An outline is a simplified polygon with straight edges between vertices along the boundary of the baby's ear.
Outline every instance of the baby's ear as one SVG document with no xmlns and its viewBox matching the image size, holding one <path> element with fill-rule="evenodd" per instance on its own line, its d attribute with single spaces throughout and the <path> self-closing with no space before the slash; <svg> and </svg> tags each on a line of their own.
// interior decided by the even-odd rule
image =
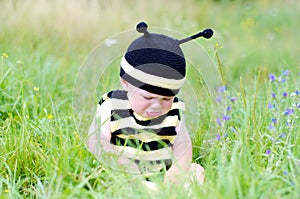
<svg viewBox="0 0 300 199">
<path fill-rule="evenodd" d="M 120 78 L 120 82 L 123 88 L 123 89 L 127 91 L 128 89 L 128 85 L 129 83 L 125 80 L 122 78 Z"/>
</svg>

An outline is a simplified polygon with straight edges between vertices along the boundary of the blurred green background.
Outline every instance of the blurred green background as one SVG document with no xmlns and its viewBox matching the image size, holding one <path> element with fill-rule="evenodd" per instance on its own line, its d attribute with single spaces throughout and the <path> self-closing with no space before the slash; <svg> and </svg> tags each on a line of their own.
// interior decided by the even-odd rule
<svg viewBox="0 0 300 199">
<path fill-rule="evenodd" d="M 0 36 L 1 51 L 6 53 L 15 59 L 21 59 L 26 62 L 32 62 L 32 66 L 27 70 L 34 70 L 39 67 L 37 62 L 46 59 L 54 61 L 55 67 L 61 78 L 73 79 L 80 64 L 94 47 L 105 39 L 125 31 L 134 29 L 136 23 L 142 20 L 146 21 L 150 27 L 167 28 L 188 35 L 195 33 L 207 27 L 215 29 L 215 35 L 211 42 L 203 42 L 204 47 L 212 50 L 217 42 L 223 49 L 219 52 L 228 79 L 244 76 L 248 78 L 258 70 L 266 72 L 284 68 L 289 68 L 293 70 L 299 70 L 300 55 L 299 55 L 298 34 L 300 30 L 300 1 L 292 0 L 281 1 L 277 0 L 273 1 L 269 0 L 263 1 L 228 0 L 202 1 L 193 0 L 179 1 L 161 1 L 157 0 L 149 1 L 119 1 L 98 0 L 58 1 L 28 0 L 24 1 L 12 0 L 14 1 L 2 0 L 0 4 L 1 8 L 0 17 L 0 25 L 1 29 Z"/>
</svg>

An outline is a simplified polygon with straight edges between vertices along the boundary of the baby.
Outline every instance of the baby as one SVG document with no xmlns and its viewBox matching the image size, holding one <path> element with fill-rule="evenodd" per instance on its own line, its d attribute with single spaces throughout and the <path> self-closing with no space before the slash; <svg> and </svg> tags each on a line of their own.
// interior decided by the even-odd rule
<svg viewBox="0 0 300 199">
<path fill-rule="evenodd" d="M 183 113 L 184 111 L 184 102 L 178 98 L 176 96 L 185 82 L 186 74 L 186 65 L 184 55 L 180 47 L 181 44 L 201 36 L 208 38 L 212 37 L 213 32 L 209 29 L 182 40 L 177 40 L 162 34 L 148 33 L 146 24 L 142 22 L 137 25 L 137 31 L 144 34 L 131 43 L 121 61 L 120 80 L 123 90 L 114 90 L 109 92 L 102 96 L 98 106 L 96 115 L 90 127 L 88 137 L 88 149 L 96 156 L 112 166 L 124 169 L 129 172 L 140 174 L 145 176 L 147 180 L 158 174 L 162 174 L 165 182 L 180 183 L 183 176 L 190 172 L 190 177 L 200 183 L 203 183 L 204 177 L 204 169 L 198 164 L 192 162 L 192 146 L 190 137 L 186 127 Z"/>
</svg>

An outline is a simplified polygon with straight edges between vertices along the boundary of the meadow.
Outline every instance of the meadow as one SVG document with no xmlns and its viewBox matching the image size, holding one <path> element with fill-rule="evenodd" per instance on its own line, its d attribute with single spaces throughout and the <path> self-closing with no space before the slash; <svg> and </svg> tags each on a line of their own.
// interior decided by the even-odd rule
<svg viewBox="0 0 300 199">
<path fill-rule="evenodd" d="M 1 0 L 0 6 L 0 198 L 214 198 L 262 198 L 300 198 L 300 117 L 300 50 L 298 42 L 298 34 L 300 30 L 300 2 L 295 0 L 275 1 L 218 0 L 212 1 L 187 0 L 145 1 L 111 1 L 103 0 L 53 1 L 37 0 L 17 1 Z M 76 103 L 78 99 L 89 99 L 88 104 L 96 104 L 102 94 L 118 85 L 118 58 L 109 64 L 105 69 L 95 88 L 83 83 L 80 92 L 76 92 L 80 72 L 96 49 L 103 46 L 103 41 L 109 38 L 117 38 L 128 31 L 134 31 L 135 25 L 143 19 L 151 27 L 181 35 L 191 35 L 209 26 L 216 32 L 211 40 L 197 40 L 189 45 L 199 45 L 213 68 L 219 72 L 203 79 L 202 59 L 188 69 L 187 84 L 181 94 L 187 105 L 186 115 L 188 128 L 193 139 L 193 161 L 201 164 L 205 169 L 206 179 L 203 185 L 190 187 L 189 191 L 176 187 L 169 187 L 161 183 L 159 192 L 155 193 L 148 190 L 142 185 L 140 178 L 105 166 L 88 151 L 85 145 L 86 132 L 85 128 L 89 123 L 94 109 L 86 109 L 80 112 Z M 191 53 L 191 59 L 205 56 Z M 188 98 L 191 88 L 194 98 Z M 190 48 L 188 43 L 184 49 Z M 209 91 L 215 94 L 210 96 Z M 89 78 L 83 79 L 88 82 Z"/>
</svg>

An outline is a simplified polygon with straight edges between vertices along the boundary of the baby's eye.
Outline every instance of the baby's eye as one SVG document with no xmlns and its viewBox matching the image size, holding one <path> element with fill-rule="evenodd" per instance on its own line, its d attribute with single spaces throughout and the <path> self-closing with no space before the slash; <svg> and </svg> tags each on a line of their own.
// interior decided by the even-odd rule
<svg viewBox="0 0 300 199">
<path fill-rule="evenodd" d="M 144 99 L 149 100 L 154 99 L 151 97 L 143 96 Z"/>
<path fill-rule="evenodd" d="M 163 98 L 164 101 L 168 101 L 172 100 L 172 98 Z"/>
</svg>

